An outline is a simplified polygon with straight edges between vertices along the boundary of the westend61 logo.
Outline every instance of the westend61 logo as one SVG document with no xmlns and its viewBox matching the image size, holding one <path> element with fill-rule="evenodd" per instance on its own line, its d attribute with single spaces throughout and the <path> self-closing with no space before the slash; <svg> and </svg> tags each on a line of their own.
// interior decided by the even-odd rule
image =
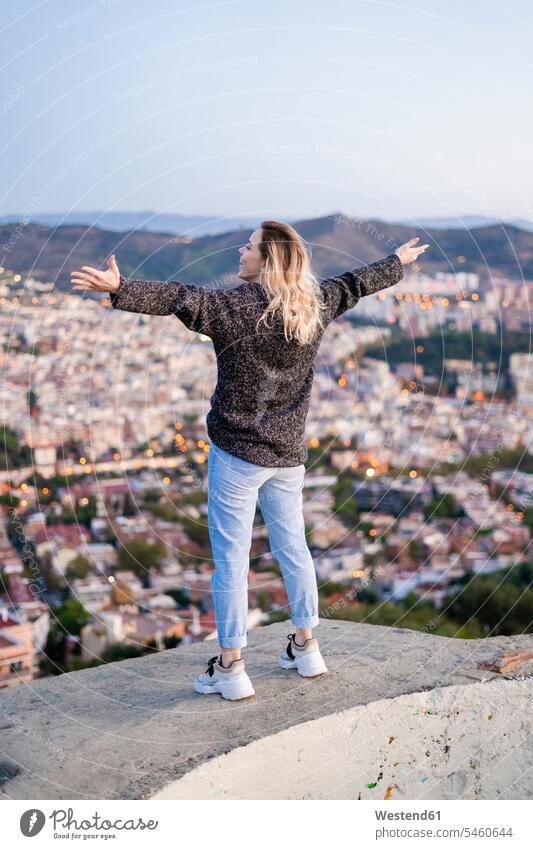
<svg viewBox="0 0 533 849">
<path fill-rule="evenodd" d="M 74 819 L 73 808 L 67 810 L 61 809 L 55 810 L 49 815 L 56 837 L 77 838 L 81 839 L 82 835 L 75 832 L 89 832 L 87 831 L 105 832 L 98 835 L 102 840 L 117 836 L 109 832 L 118 831 L 155 830 L 158 826 L 158 820 L 149 820 L 145 822 L 141 817 L 111 820 L 103 817 L 96 812 L 89 818 Z M 29 837 L 39 834 L 45 825 L 46 817 L 42 810 L 36 809 L 29 809 L 23 813 L 20 819 L 20 828 L 23 835 Z M 62 829 L 66 833 L 61 833 Z"/>
</svg>

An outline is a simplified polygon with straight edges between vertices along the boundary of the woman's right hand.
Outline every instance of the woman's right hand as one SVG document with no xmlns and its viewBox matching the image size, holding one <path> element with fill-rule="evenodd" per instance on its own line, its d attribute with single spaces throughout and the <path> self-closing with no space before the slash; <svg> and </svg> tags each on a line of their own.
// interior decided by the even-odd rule
<svg viewBox="0 0 533 849">
<path fill-rule="evenodd" d="M 81 271 L 77 271 L 71 272 L 71 282 L 74 291 L 80 291 L 89 290 L 93 291 L 115 293 L 118 289 L 120 285 L 120 272 L 113 254 L 107 261 L 108 266 L 108 270 L 104 271 L 88 266 L 83 266 Z"/>
</svg>

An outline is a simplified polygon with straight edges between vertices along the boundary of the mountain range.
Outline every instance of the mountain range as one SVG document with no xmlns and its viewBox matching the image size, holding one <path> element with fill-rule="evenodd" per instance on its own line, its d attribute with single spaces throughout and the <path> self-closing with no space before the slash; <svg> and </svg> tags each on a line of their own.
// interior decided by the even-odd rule
<svg viewBox="0 0 533 849">
<path fill-rule="evenodd" d="M 74 224 L 56 226 L 14 221 L 0 225 L 0 265 L 23 275 L 54 283 L 60 288 L 70 289 L 70 272 L 84 265 L 105 267 L 105 259 L 114 252 L 121 274 L 149 280 L 166 280 L 175 279 L 202 284 L 229 286 L 238 283 L 239 246 L 246 242 L 255 225 L 242 226 L 219 233 L 196 236 L 136 229 L 120 231 Z M 493 276 L 517 279 L 533 279 L 533 232 L 513 225 L 496 223 L 474 228 L 455 228 L 417 227 L 375 219 L 360 221 L 336 211 L 320 217 L 291 222 L 307 243 L 311 252 L 313 269 L 318 276 L 325 277 L 374 261 L 390 253 L 413 237 L 420 236 L 420 244 L 429 243 L 430 248 L 424 255 L 419 267 L 431 274 L 438 272 L 475 272 L 485 279 Z"/>
</svg>

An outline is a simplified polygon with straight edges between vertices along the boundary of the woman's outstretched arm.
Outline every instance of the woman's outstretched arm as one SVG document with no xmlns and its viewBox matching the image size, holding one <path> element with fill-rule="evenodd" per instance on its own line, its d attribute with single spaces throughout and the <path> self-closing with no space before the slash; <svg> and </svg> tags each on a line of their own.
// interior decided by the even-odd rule
<svg viewBox="0 0 533 849">
<path fill-rule="evenodd" d="M 108 270 L 104 271 L 83 265 L 82 270 L 70 273 L 74 291 L 88 290 L 109 293 L 113 308 L 131 312 L 155 315 L 175 315 L 191 330 L 212 336 L 218 308 L 217 291 L 179 281 L 160 282 L 125 278 L 121 275 L 114 256 L 108 260 Z"/>
<path fill-rule="evenodd" d="M 400 247 L 393 253 L 383 259 L 362 267 L 322 281 L 321 288 L 326 297 L 332 319 L 336 318 L 349 309 L 353 308 L 362 297 L 369 295 L 394 285 L 404 277 L 403 266 L 413 261 L 430 246 L 426 244 L 419 247 L 414 246 L 420 237 L 416 237 Z"/>
</svg>

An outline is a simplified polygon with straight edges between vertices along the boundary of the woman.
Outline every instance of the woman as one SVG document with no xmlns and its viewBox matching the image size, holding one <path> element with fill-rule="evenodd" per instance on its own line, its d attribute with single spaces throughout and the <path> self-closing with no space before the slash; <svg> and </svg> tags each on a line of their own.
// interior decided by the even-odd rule
<svg viewBox="0 0 533 849">
<path fill-rule="evenodd" d="M 319 624 L 317 583 L 312 559 L 307 545 L 302 510 L 302 495 L 307 449 L 304 434 L 317 351 L 327 324 L 358 303 L 360 298 L 395 284 L 403 278 L 403 266 L 414 261 L 430 245 L 416 246 L 417 236 L 389 256 L 362 268 L 320 281 L 313 274 L 303 240 L 289 224 L 264 220 L 240 251 L 239 277 L 245 282 L 231 290 L 214 290 L 177 281 L 165 283 L 123 278 L 113 255 L 105 272 L 86 266 L 71 275 L 74 290 L 109 291 L 113 308 L 156 315 L 176 315 L 188 328 L 211 337 L 217 359 L 218 378 L 206 422 L 211 443 L 208 461 L 208 523 L 215 567 L 211 583 L 216 625 L 222 653 L 209 659 L 206 672 L 196 677 L 194 687 L 198 693 L 219 693 L 227 699 L 246 698 L 255 694 L 240 651 L 247 645 L 247 580 L 250 548 L 257 498 L 268 530 L 271 551 L 281 567 L 295 628 L 278 660 L 282 668 L 294 668 L 306 678 L 328 671 L 311 630 Z"/>
</svg>

